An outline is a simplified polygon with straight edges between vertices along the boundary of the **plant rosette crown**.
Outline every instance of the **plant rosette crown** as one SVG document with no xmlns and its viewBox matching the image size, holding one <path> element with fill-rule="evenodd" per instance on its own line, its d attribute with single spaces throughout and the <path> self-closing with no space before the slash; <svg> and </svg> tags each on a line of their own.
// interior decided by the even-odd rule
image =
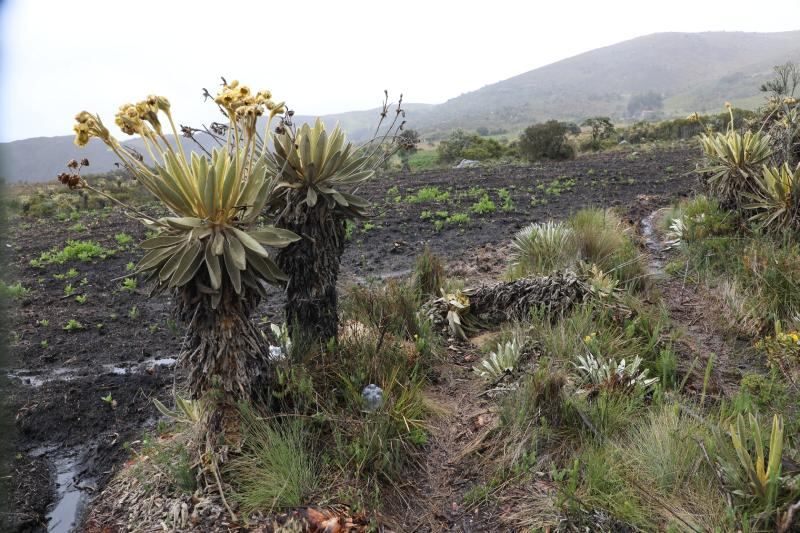
<svg viewBox="0 0 800 533">
<path fill-rule="evenodd" d="M 284 110 L 284 104 L 274 104 L 268 91 L 254 92 L 234 81 L 225 84 L 215 100 L 228 117 L 227 140 L 223 148 L 213 150 L 209 158 L 193 153 L 187 158 L 173 121 L 169 101 L 162 96 L 151 96 L 141 102 L 122 105 L 114 120 L 125 134 L 139 134 L 154 164 L 153 168 L 146 166 L 141 156 L 120 144 L 103 125 L 99 116 L 83 111 L 76 116 L 75 143 L 83 147 L 93 136 L 106 143 L 138 181 L 175 215 L 158 219 L 136 212 L 144 223 L 159 230 L 159 235 L 140 244 L 147 252 L 136 268 L 137 272 L 150 274 L 149 280 L 155 280 L 154 292 L 182 287 L 191 282 L 198 284 L 199 292 L 210 295 L 213 308 L 219 303 L 221 289 L 227 278 L 236 293 L 241 294 L 244 286 L 265 296 L 263 283 L 277 283 L 287 279 L 271 258 L 265 246 L 284 247 L 301 238 L 292 232 L 270 226 L 255 228 L 258 219 L 272 193 L 277 173 L 270 167 L 265 143 L 260 143 L 256 130 L 257 118 L 269 110 L 265 136 L 269 131 L 271 119 Z M 66 175 L 58 179 L 72 188 L 94 189 L 78 175 Z M 163 133 L 162 113 L 173 132 L 172 142 Z"/>
</svg>

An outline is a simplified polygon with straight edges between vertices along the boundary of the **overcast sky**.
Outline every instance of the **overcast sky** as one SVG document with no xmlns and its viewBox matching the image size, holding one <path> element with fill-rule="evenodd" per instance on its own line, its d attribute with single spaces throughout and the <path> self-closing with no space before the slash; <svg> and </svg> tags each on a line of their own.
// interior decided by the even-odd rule
<svg viewBox="0 0 800 533">
<path fill-rule="evenodd" d="M 70 134 L 74 114 L 83 109 L 98 112 L 111 124 L 118 105 L 154 93 L 169 97 L 178 122 L 193 124 L 215 117 L 213 108 L 202 101 L 201 88 L 216 89 L 219 74 L 238 79 L 256 89 L 267 88 L 301 114 L 320 114 L 376 107 L 384 89 L 404 93 L 408 102 L 439 103 L 458 95 L 572 55 L 650 33 L 668 31 L 783 31 L 800 29 L 800 0 L 770 0 L 767 8 L 751 1 L 683 0 L 652 2 L 638 0 L 506 1 L 322 1 L 312 0 L 235 2 L 156 0 L 0 0 L 2 57 L 0 67 L 0 141 Z"/>
</svg>

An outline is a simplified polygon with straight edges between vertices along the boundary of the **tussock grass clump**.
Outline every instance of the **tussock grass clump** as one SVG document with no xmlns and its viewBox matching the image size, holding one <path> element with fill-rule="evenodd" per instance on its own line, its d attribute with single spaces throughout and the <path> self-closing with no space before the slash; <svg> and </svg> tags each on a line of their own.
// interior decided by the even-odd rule
<svg viewBox="0 0 800 533">
<path fill-rule="evenodd" d="M 591 208 L 581 210 L 566 222 L 551 222 L 531 224 L 517 233 L 512 243 L 512 264 L 509 272 L 510 278 L 547 274 L 557 270 L 573 268 L 578 264 L 595 265 L 626 289 L 637 290 L 644 288 L 647 274 L 646 264 L 633 239 L 631 232 L 612 211 Z"/>
<path fill-rule="evenodd" d="M 342 314 L 344 318 L 362 322 L 380 331 L 387 331 L 404 339 L 413 341 L 418 340 L 433 342 L 433 334 L 429 320 L 418 312 L 422 302 L 422 296 L 413 285 L 394 280 L 389 280 L 382 284 L 375 283 L 365 286 L 351 286 L 342 304 Z M 429 274 L 426 283 L 434 281 Z"/>
<path fill-rule="evenodd" d="M 413 280 L 414 288 L 421 299 L 440 295 L 446 279 L 444 266 L 440 258 L 435 254 L 426 246 L 420 256 L 416 259 L 413 271 Z"/>
<path fill-rule="evenodd" d="M 512 242 L 512 252 L 513 260 L 510 273 L 512 277 L 523 277 L 529 275 L 540 275 L 547 274 L 553 271 L 572 267 L 577 260 L 577 246 L 573 232 L 566 224 L 558 222 L 548 222 L 529 225 L 518 232 Z"/>
<path fill-rule="evenodd" d="M 644 288 L 647 274 L 646 262 L 638 250 L 632 238 L 631 231 L 611 210 L 591 208 L 579 211 L 568 221 L 574 233 L 577 246 L 581 257 L 585 262 L 594 264 L 617 280 L 624 287 L 631 290 L 638 290 Z"/>
<path fill-rule="evenodd" d="M 674 405 L 665 405 L 654 410 L 634 427 L 628 436 L 623 448 L 628 452 L 631 465 L 638 473 L 639 479 L 653 486 L 661 493 L 683 498 L 688 502 L 693 501 L 692 492 L 696 496 L 702 495 L 704 500 L 719 499 L 720 495 L 715 487 L 713 471 L 704 459 L 700 444 L 710 437 L 708 427 L 700 421 L 681 413 L 680 408 Z"/>
<path fill-rule="evenodd" d="M 232 460 L 227 472 L 236 485 L 235 499 L 246 513 L 256 510 L 271 510 L 279 508 L 295 507 L 308 502 L 321 478 L 319 465 L 309 446 L 310 431 L 298 421 L 281 422 L 262 418 L 249 409 L 242 409 L 243 451 Z"/>
</svg>

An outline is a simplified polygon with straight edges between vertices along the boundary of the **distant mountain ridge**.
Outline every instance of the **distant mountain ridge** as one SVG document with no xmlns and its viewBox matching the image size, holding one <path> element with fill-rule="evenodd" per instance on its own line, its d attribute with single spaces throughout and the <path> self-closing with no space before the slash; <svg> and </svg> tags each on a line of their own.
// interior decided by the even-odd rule
<svg viewBox="0 0 800 533">
<path fill-rule="evenodd" d="M 721 110 L 726 100 L 742 107 L 754 107 L 764 99 L 759 86 L 772 76 L 772 68 L 787 61 L 800 61 L 800 31 L 774 33 L 717 32 L 697 33 L 658 33 L 633 39 L 568 58 L 459 96 L 437 106 L 414 122 L 422 130 L 447 130 L 468 125 L 472 129 L 482 126 L 494 127 L 502 124 L 508 127 L 522 126 L 552 118 L 578 121 L 594 115 L 607 115 L 617 120 L 626 118 L 628 103 L 633 96 L 654 92 L 663 97 L 662 117 L 673 117 L 691 113 Z"/>
<path fill-rule="evenodd" d="M 408 125 L 430 137 L 457 128 L 473 130 L 479 127 L 517 131 L 532 123 L 552 119 L 579 121 L 593 115 L 609 115 L 616 121 L 630 119 L 628 108 L 631 98 L 655 92 L 662 104 L 647 115 L 651 118 L 665 118 L 685 115 L 691 112 L 719 111 L 726 100 L 739 107 L 756 107 L 764 98 L 758 87 L 772 75 L 772 66 L 790 61 L 800 61 L 800 31 L 772 33 L 718 32 L 694 33 L 658 33 L 633 39 L 580 54 L 458 96 L 438 105 L 406 104 Z M 114 169 L 115 157 L 97 140 L 81 151 L 74 147 L 71 136 L 33 138 L 0 144 L 0 175 L 11 181 L 46 181 L 62 171 L 67 160 L 78 157 L 89 157 L 93 173 Z M 322 116 L 326 124 L 340 123 L 352 139 L 363 140 L 371 135 L 378 120 L 378 109 Z M 312 117 L 297 116 L 295 122 L 311 121 Z M 141 141 L 131 140 L 133 147 Z"/>
</svg>

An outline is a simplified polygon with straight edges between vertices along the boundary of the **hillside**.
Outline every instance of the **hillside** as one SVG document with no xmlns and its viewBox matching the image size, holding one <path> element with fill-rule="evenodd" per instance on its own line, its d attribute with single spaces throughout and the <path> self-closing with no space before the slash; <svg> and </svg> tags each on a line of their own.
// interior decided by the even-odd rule
<svg viewBox="0 0 800 533">
<path fill-rule="evenodd" d="M 734 104 L 744 107 L 756 105 L 761 99 L 759 85 L 771 76 L 772 66 L 791 60 L 800 60 L 800 31 L 775 33 L 714 32 L 704 33 L 662 33 L 645 36 L 588 52 L 533 70 L 448 100 L 420 118 L 417 124 L 423 131 L 446 130 L 460 127 L 473 129 L 480 126 L 513 128 L 548 119 L 579 120 L 591 115 L 609 115 L 618 120 L 628 118 L 627 108 L 630 98 L 653 91 L 663 97 L 663 108 L 653 116 L 669 117 L 699 111 L 719 110 L 725 100 L 733 100 Z"/>
<path fill-rule="evenodd" d="M 578 121 L 593 115 L 609 115 L 616 121 L 664 118 L 685 115 L 691 112 L 718 111 L 727 99 L 739 107 L 755 107 L 763 98 L 758 86 L 771 76 L 772 66 L 791 60 L 800 61 L 800 31 L 773 33 L 717 32 L 699 33 L 660 33 L 637 38 L 588 52 L 539 68 L 459 96 L 439 105 L 406 104 L 408 124 L 430 137 L 458 128 L 473 129 L 483 126 L 493 129 L 519 130 L 532 123 L 553 118 Z M 0 174 L 10 181 L 45 181 L 61 171 L 65 161 L 79 155 L 91 159 L 93 172 L 113 169 L 114 157 L 97 141 L 83 151 L 74 150 L 71 136 L 49 138 L 34 138 L 0 144 Z M 378 109 L 342 113 L 323 117 L 328 124 L 340 122 L 354 140 L 362 140 L 370 136 L 378 119 Z M 630 112 L 631 99 L 653 94 L 661 103 Z M 312 118 L 297 116 L 298 123 Z"/>
</svg>

